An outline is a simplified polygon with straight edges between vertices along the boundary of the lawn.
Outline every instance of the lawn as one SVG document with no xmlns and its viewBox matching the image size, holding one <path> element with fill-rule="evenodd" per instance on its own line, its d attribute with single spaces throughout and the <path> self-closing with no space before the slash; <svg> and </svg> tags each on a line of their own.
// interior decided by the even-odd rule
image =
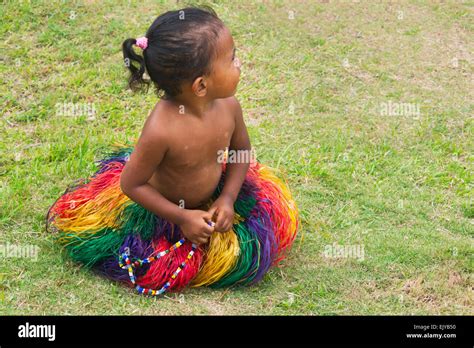
<svg viewBox="0 0 474 348">
<path fill-rule="evenodd" d="M 474 26 L 472 2 L 414 2 L 370 4 L 366 2 L 307 1 L 217 1 L 210 4 L 231 30 L 243 68 L 237 93 L 258 160 L 278 169 L 287 179 L 300 210 L 301 228 L 288 258 L 254 287 L 231 290 L 193 289 L 159 298 L 139 297 L 133 290 L 101 278 L 69 261 L 44 228 L 44 217 L 50 205 L 75 179 L 88 177 L 95 169 L 94 161 L 111 143 L 133 141 L 140 133 L 143 123 L 158 98 L 151 91 L 144 96 L 126 90 L 126 72 L 122 62 L 121 43 L 125 38 L 142 36 L 157 14 L 186 6 L 184 2 L 126 1 L 41 2 L 9 1 L 1 4 L 0 171 L 0 246 L 36 247 L 37 258 L 1 257 L 0 314 L 273 314 L 277 315 L 474 314 L 473 268 L 474 196 L 473 174 Z"/>
</svg>

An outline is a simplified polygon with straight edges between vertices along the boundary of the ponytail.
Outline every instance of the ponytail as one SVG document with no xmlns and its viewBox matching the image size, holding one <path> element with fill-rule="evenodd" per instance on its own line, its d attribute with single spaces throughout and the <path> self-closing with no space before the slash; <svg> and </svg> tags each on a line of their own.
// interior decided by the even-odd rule
<svg viewBox="0 0 474 348">
<path fill-rule="evenodd" d="M 133 46 L 136 45 L 136 39 L 129 38 L 124 41 L 122 45 L 122 49 L 124 58 L 124 65 L 128 68 L 130 72 L 130 76 L 128 80 L 128 84 L 131 90 L 135 91 L 144 89 L 147 90 L 150 82 L 144 79 L 143 75 L 145 72 L 145 62 L 143 57 L 135 53 Z"/>
</svg>

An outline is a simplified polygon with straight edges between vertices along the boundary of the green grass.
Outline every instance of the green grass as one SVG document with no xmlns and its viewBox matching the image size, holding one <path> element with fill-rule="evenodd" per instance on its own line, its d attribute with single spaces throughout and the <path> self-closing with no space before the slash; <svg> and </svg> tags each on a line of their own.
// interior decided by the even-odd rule
<svg viewBox="0 0 474 348">
<path fill-rule="evenodd" d="M 301 212 L 302 226 L 292 251 L 279 269 L 273 269 L 257 287 L 234 290 L 191 289 L 156 300 L 135 295 L 134 291 L 98 277 L 67 260 L 44 229 L 44 217 L 48 208 L 72 181 L 92 174 L 98 153 L 114 142 L 131 140 L 138 136 L 144 121 L 157 100 L 153 94 L 137 95 L 128 92 L 120 48 L 124 38 L 142 36 L 156 15 L 184 4 L 86 1 L 77 3 L 7 2 L 1 6 L 1 70 L 0 244 L 35 245 L 41 247 L 36 263 L 26 258 L 1 258 L 0 314 L 261 314 L 474 314 L 473 283 L 473 79 L 473 3 L 410 2 L 401 4 L 288 2 L 215 2 L 213 7 L 232 31 L 244 69 L 237 92 L 259 160 L 285 172 Z M 324 248 L 331 244 L 364 246 L 365 259 L 323 257 Z M 97 110 L 95 117 L 57 115 L 56 103 L 93 103 Z M 381 104 L 390 103 L 409 103 L 420 106 L 421 117 L 380 115 Z"/>
</svg>

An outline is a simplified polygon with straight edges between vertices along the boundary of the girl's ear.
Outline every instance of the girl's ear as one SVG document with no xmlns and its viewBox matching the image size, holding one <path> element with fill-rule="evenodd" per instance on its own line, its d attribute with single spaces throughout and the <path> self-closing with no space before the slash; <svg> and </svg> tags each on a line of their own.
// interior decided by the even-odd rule
<svg viewBox="0 0 474 348">
<path fill-rule="evenodd" d="M 199 77 L 195 79 L 192 85 L 192 89 L 195 95 L 199 97 L 203 97 L 206 96 L 207 92 L 207 83 L 206 79 L 202 77 Z"/>
</svg>

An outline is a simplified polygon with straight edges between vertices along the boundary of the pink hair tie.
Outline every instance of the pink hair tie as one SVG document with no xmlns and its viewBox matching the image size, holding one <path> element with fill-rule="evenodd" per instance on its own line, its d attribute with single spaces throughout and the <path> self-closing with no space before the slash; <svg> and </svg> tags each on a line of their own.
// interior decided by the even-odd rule
<svg viewBox="0 0 474 348">
<path fill-rule="evenodd" d="M 141 37 L 136 39 L 136 45 L 142 49 L 143 50 L 145 50 L 147 48 L 148 44 L 148 38 L 146 37 Z"/>
</svg>

